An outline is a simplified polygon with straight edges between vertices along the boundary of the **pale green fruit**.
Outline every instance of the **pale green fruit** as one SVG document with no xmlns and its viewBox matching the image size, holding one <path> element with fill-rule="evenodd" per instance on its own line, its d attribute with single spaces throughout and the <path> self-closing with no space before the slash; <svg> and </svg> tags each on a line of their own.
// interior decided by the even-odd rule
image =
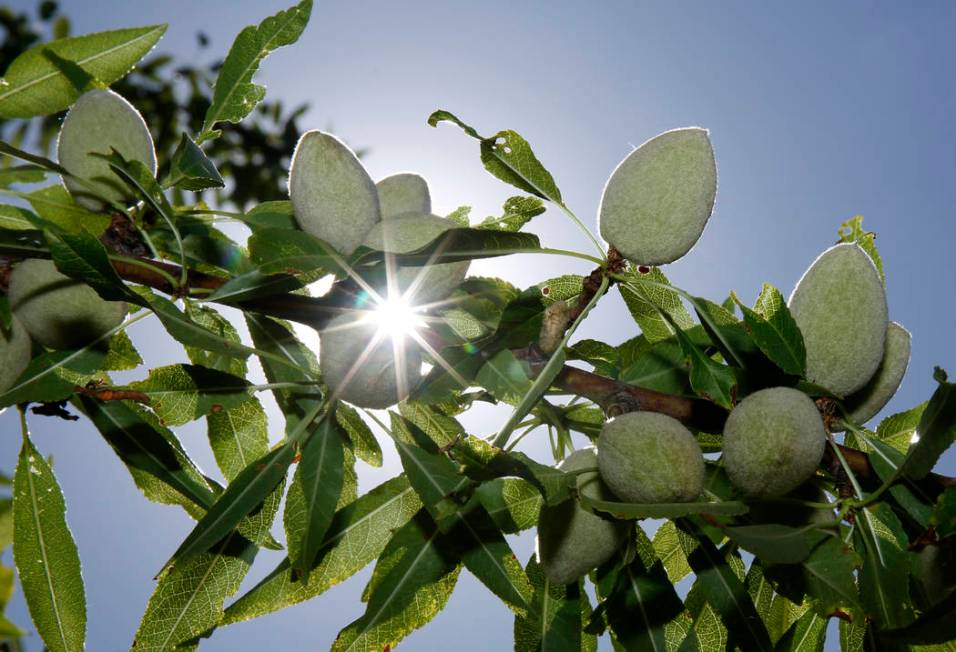
<svg viewBox="0 0 956 652">
<path fill-rule="evenodd" d="M 860 424 L 864 424 L 876 415 L 896 393 L 902 381 L 910 360 L 911 344 L 911 335 L 904 327 L 895 322 L 889 322 L 886 333 L 883 359 L 876 373 L 864 387 L 847 398 L 845 402 L 845 406 L 854 422 Z"/>
<path fill-rule="evenodd" d="M 107 161 L 95 156 L 90 156 L 92 152 L 108 154 L 115 148 L 126 160 L 141 161 L 155 176 L 157 164 L 153 141 L 143 117 L 128 101 L 112 90 L 90 90 L 80 96 L 63 120 L 57 143 L 58 162 L 72 174 L 92 184 L 90 189 L 69 176 L 63 178 L 64 184 L 79 204 L 94 211 L 102 211 L 106 203 L 92 194 L 94 192 L 109 200 L 121 202 L 133 195 L 127 185 L 111 170 Z"/>
<path fill-rule="evenodd" d="M 536 548 L 538 561 L 547 577 L 555 584 L 563 585 L 575 582 L 590 571 L 608 560 L 624 543 L 628 529 L 628 522 L 606 519 L 582 508 L 576 500 L 570 499 L 557 505 L 542 505 L 538 521 Z M 615 497 L 600 479 L 597 471 L 578 475 L 578 491 L 594 499 L 614 501 Z M 597 456 L 593 448 L 575 451 L 558 466 L 561 470 L 569 472 L 597 466 Z"/>
<path fill-rule="evenodd" d="M 636 503 L 667 503 L 692 501 L 701 494 L 704 480 L 704 461 L 701 449 L 693 434 L 677 420 L 669 416 L 651 412 L 630 412 L 618 416 L 604 424 L 597 445 L 601 478 L 615 494 L 625 501 Z"/>
<path fill-rule="evenodd" d="M 364 244 L 376 250 L 397 254 L 407 254 L 423 248 L 443 233 L 457 225 L 448 219 L 424 213 L 406 213 L 380 222 L 373 227 L 366 236 Z M 469 260 L 420 266 L 399 267 L 396 276 L 398 287 L 403 294 L 407 292 L 411 303 L 418 305 L 441 300 L 448 296 L 464 279 L 469 266 Z"/>
<path fill-rule="evenodd" d="M 382 409 L 394 405 L 407 396 L 421 378 L 421 356 L 418 347 L 406 337 L 400 347 L 396 347 L 391 336 L 385 334 L 377 336 L 379 325 L 368 318 L 368 313 L 342 314 L 331 320 L 320 334 L 320 368 L 322 377 L 334 397 L 360 407 Z"/>
<path fill-rule="evenodd" d="M 790 492 L 812 476 L 822 458 L 825 442 L 825 433 L 822 418 L 813 400 L 798 390 L 786 387 L 777 387 L 758 391 L 744 398 L 731 412 L 725 424 L 723 435 L 723 455 L 724 465 L 732 483 L 746 494 L 756 497 L 771 498 Z"/>
<path fill-rule="evenodd" d="M 806 271 L 796 286 L 788 302 L 789 308 L 803 336 L 806 350 L 806 379 L 840 396 L 846 396 L 860 389 L 873 377 L 883 357 L 888 321 L 886 296 L 878 271 L 869 256 L 856 243 L 841 243 L 824 251 Z"/>
<path fill-rule="evenodd" d="M 699 239 L 712 212 L 717 190 L 717 172 L 713 149 L 706 129 L 694 127 L 668 131 L 644 143 L 624 159 L 612 173 L 605 187 L 599 211 L 600 231 L 605 240 L 636 265 L 656 265 L 673 262 L 686 254 Z"/>
<path fill-rule="evenodd" d="M 350 148 L 333 135 L 316 130 L 304 133 L 295 149 L 289 175 L 289 192 L 295 218 L 302 230 L 326 242 L 342 255 L 349 255 L 361 244 L 366 234 L 381 218 L 376 187 L 364 167 Z"/>
<path fill-rule="evenodd" d="M 376 183 L 382 219 L 387 219 L 405 213 L 431 213 L 431 203 L 429 190 L 426 180 L 422 177 L 413 173 L 400 173 L 382 179 Z"/>
<path fill-rule="evenodd" d="M 32 338 L 45 347 L 53 349 L 73 349 L 87 345 L 122 323 L 127 311 L 125 302 L 105 301 L 90 287 L 60 273 L 52 261 L 30 259 L 19 263 L 14 269 L 9 280 L 8 295 L 12 310 Z"/>
<path fill-rule="evenodd" d="M 30 362 L 31 358 L 31 340 L 26 330 L 17 318 L 13 316 L 9 331 L 0 328 L 0 393 L 4 392 L 11 387 Z"/>
</svg>

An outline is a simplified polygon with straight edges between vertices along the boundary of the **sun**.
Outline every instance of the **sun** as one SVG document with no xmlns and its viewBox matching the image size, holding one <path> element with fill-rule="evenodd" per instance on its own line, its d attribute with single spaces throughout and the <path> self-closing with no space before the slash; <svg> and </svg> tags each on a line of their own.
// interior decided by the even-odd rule
<svg viewBox="0 0 956 652">
<path fill-rule="evenodd" d="M 409 337 L 414 337 L 425 324 L 420 308 L 413 305 L 406 296 L 400 293 L 390 293 L 389 295 L 378 300 L 370 315 L 370 319 L 378 325 L 380 335 L 390 337 L 395 340 L 399 340 Z"/>
</svg>

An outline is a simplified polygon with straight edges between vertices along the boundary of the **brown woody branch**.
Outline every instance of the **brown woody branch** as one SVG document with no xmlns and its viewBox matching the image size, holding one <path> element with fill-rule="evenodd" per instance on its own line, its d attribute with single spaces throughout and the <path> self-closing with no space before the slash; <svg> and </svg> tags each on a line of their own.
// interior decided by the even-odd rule
<svg viewBox="0 0 956 652">
<path fill-rule="evenodd" d="M 727 410 L 708 400 L 668 394 L 629 384 L 566 365 L 554 380 L 554 386 L 592 401 L 610 415 L 636 410 L 646 410 L 668 415 L 695 429 L 711 433 L 721 433 L 728 414 Z M 336 283 L 327 295 L 317 298 L 291 294 L 284 294 L 225 303 L 239 308 L 302 323 L 320 330 L 328 320 L 354 306 L 360 288 L 353 282 L 346 280 Z M 171 286 L 166 276 L 143 266 L 114 260 L 113 267 L 122 278 L 172 294 L 182 294 L 181 289 Z M 878 485 L 880 481 L 866 453 L 849 447 L 839 447 L 854 474 L 867 487 Z M 582 294 L 570 313 L 569 326 L 599 289 L 604 270 L 600 268 L 586 278 Z M 186 293 L 193 289 L 215 290 L 224 285 L 227 279 L 195 271 L 188 271 Z M 956 478 L 931 473 L 919 483 L 919 489 L 931 496 L 935 496 L 948 486 L 956 486 Z M 548 359 L 536 345 L 513 351 L 516 357 L 526 360 L 534 373 L 540 373 Z M 141 263 L 161 269 L 174 278 L 179 278 L 182 269 L 177 265 L 141 258 Z M 840 465 L 828 446 L 821 465 L 834 474 Z M 608 267 L 623 265 L 625 260 L 611 248 Z"/>
</svg>

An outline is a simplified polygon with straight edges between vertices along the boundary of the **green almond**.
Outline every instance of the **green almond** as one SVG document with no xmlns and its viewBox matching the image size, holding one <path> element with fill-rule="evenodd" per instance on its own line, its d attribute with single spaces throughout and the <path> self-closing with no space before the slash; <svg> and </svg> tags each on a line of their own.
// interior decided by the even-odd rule
<svg viewBox="0 0 956 652">
<path fill-rule="evenodd" d="M 377 250 L 397 254 L 408 254 L 421 249 L 433 241 L 446 231 L 457 226 L 453 221 L 426 213 L 405 213 L 380 222 L 374 226 L 365 237 L 364 245 Z M 469 267 L 469 260 L 418 266 L 399 267 L 395 275 L 398 289 L 405 295 L 410 303 L 420 305 L 444 299 L 463 281 Z"/>
<path fill-rule="evenodd" d="M 431 214 L 431 202 L 429 189 L 426 180 L 422 177 L 413 173 L 399 173 L 382 179 L 376 183 L 382 219 L 387 219 L 401 214 L 408 213 Z"/>
<path fill-rule="evenodd" d="M 0 329 L 0 393 L 4 392 L 10 388 L 28 365 L 31 359 L 31 341 L 29 335 L 19 319 L 13 316 L 9 330 Z"/>
<path fill-rule="evenodd" d="M 303 134 L 295 149 L 289 175 L 289 192 L 295 218 L 302 230 L 326 242 L 342 255 L 350 255 L 362 242 L 366 234 L 381 218 L 378 196 L 375 185 L 362 164 L 350 148 L 333 135 L 315 130 Z"/>
<path fill-rule="evenodd" d="M 125 303 L 104 300 L 90 287 L 59 272 L 53 262 L 46 260 L 28 259 L 17 264 L 10 276 L 8 291 L 9 301 L 14 314 L 32 338 L 43 346 L 53 349 L 75 349 L 89 344 L 120 324 L 126 315 L 127 307 Z"/>
<path fill-rule="evenodd" d="M 89 186 L 67 175 L 62 181 L 78 203 L 94 211 L 104 210 L 107 201 L 122 202 L 129 198 L 131 192 L 122 180 L 113 173 L 107 161 L 90 154 L 95 153 L 109 154 L 115 149 L 126 159 L 142 162 L 155 176 L 157 163 L 153 141 L 143 117 L 125 98 L 110 90 L 97 89 L 85 93 L 79 97 L 64 119 L 57 142 L 57 155 L 59 163 L 73 175 L 88 182 Z"/>
<path fill-rule="evenodd" d="M 788 302 L 790 311 L 802 334 L 806 350 L 806 379 L 839 395 L 846 396 L 864 387 L 875 374 L 883 358 L 888 321 L 888 313 L 885 292 L 878 272 L 871 258 L 856 243 L 841 243 L 826 250 L 811 265 L 797 284 Z"/>
<path fill-rule="evenodd" d="M 883 358 L 876 373 L 864 387 L 847 398 L 844 406 L 855 423 L 864 424 L 878 414 L 896 393 L 901 384 L 910 360 L 911 348 L 911 334 L 902 325 L 891 321 L 887 327 Z"/>
<path fill-rule="evenodd" d="M 537 540 L 536 547 L 539 564 L 547 577 L 556 584 L 564 585 L 574 582 L 609 559 L 623 544 L 626 538 L 628 522 L 608 520 L 586 510 L 573 498 L 556 505 L 541 507 L 537 528 Z M 597 500 L 617 500 L 600 478 L 596 472 L 578 475 L 578 487 L 580 491 Z M 594 448 L 575 451 L 558 466 L 562 470 L 568 472 L 597 467 L 598 461 Z"/>
<path fill-rule="evenodd" d="M 798 390 L 786 387 L 777 387 L 757 391 L 743 399 L 730 413 L 723 432 L 723 462 L 732 483 L 746 494 L 756 497 L 771 498 L 783 495 L 795 489 L 813 475 L 822 458 L 826 437 L 822 418 L 813 400 Z"/>
<path fill-rule="evenodd" d="M 327 384 L 333 397 L 360 407 L 379 409 L 390 407 L 406 397 L 420 379 L 422 361 L 418 347 L 407 338 L 403 338 L 398 346 L 388 334 L 378 334 L 379 326 L 372 313 L 360 311 L 335 317 L 320 333 L 320 369 L 323 381 Z"/>
<path fill-rule="evenodd" d="M 665 132 L 641 145 L 620 163 L 611 175 L 606 185 L 599 210 L 600 231 L 605 240 L 636 265 L 658 265 L 672 262 L 684 256 L 699 239 L 713 210 L 717 187 L 717 172 L 713 149 L 706 129 L 694 127 Z"/>
<path fill-rule="evenodd" d="M 597 446 L 601 477 L 611 490 L 624 501 L 645 504 L 688 502 L 697 498 L 703 490 L 704 476 L 704 461 L 702 451 L 694 435 L 676 419 L 663 414 L 648 412 L 629 412 L 606 422 L 602 429 Z"/>
</svg>

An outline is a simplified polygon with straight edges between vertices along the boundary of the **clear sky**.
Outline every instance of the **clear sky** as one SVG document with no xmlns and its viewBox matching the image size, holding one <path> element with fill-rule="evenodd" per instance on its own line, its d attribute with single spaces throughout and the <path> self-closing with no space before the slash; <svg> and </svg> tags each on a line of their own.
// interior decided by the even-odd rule
<svg viewBox="0 0 956 652">
<path fill-rule="evenodd" d="M 431 130 L 424 121 L 435 108 L 451 109 L 484 133 L 510 128 L 524 135 L 554 176 L 568 204 L 591 226 L 608 173 L 633 147 L 664 130 L 696 124 L 711 129 L 721 182 L 714 215 L 692 255 L 665 269 L 675 284 L 718 301 L 732 289 L 751 301 L 766 280 L 787 293 L 814 257 L 835 241 L 839 222 L 860 213 L 874 232 L 885 264 L 891 317 L 913 331 L 913 357 L 902 388 L 885 413 L 907 408 L 930 397 L 934 364 L 956 374 L 953 245 L 956 240 L 953 191 L 956 186 L 956 80 L 951 73 L 956 56 L 956 4 L 949 2 L 893 3 L 627 2 L 317 2 L 310 25 L 297 45 L 272 54 L 257 76 L 273 98 L 312 105 L 301 126 L 332 129 L 349 142 L 372 150 L 364 161 L 375 179 L 403 169 L 421 172 L 431 183 L 436 213 L 471 204 L 476 218 L 495 213 L 511 190 L 483 172 L 474 142 L 449 125 Z M 150 504 L 136 491 L 128 474 L 89 425 L 67 428 L 52 419 L 31 419 L 39 450 L 54 457 L 83 561 L 89 608 L 88 650 L 126 649 L 153 587 L 151 578 L 190 528 L 190 520 L 174 508 Z M 194 33 L 200 28 L 212 38 L 211 52 L 224 55 L 238 30 L 287 5 L 287 1 L 71 0 L 61 2 L 77 33 L 164 22 L 170 27 L 158 48 L 184 58 L 198 56 Z M 366 572 L 317 599 L 259 620 L 223 629 L 201 647 L 205 650 L 325 649 L 341 627 L 359 615 Z M 447 610 L 403 645 L 411 649 L 502 650 L 511 646 L 512 617 L 465 572 Z M 526 285 L 563 273 L 589 271 L 565 261 L 526 257 L 474 267 Z M 617 343 L 637 333 L 619 297 L 606 298 L 579 334 Z M 554 210 L 533 223 L 549 246 L 587 250 L 588 243 Z M 178 346 L 156 347 L 163 336 L 148 319 L 131 330 L 151 366 L 185 359 Z M 0 467 L 12 470 L 19 439 L 15 417 L 9 413 L 0 416 Z M 182 440 L 204 468 L 215 474 L 201 424 L 182 429 Z M 488 434 L 504 416 L 488 409 L 466 422 L 474 434 Z M 241 592 L 274 566 L 281 556 L 263 551 Z M 392 454 L 381 471 L 361 473 L 365 490 L 399 468 Z M 528 534 L 512 541 L 519 559 L 527 560 L 534 541 Z M 956 457 L 951 450 L 938 470 L 956 475 Z M 28 622 L 21 599 L 11 607 L 16 622 Z M 41 649 L 35 635 L 26 649 Z M 531 444 L 545 461 L 545 448 Z"/>
</svg>

